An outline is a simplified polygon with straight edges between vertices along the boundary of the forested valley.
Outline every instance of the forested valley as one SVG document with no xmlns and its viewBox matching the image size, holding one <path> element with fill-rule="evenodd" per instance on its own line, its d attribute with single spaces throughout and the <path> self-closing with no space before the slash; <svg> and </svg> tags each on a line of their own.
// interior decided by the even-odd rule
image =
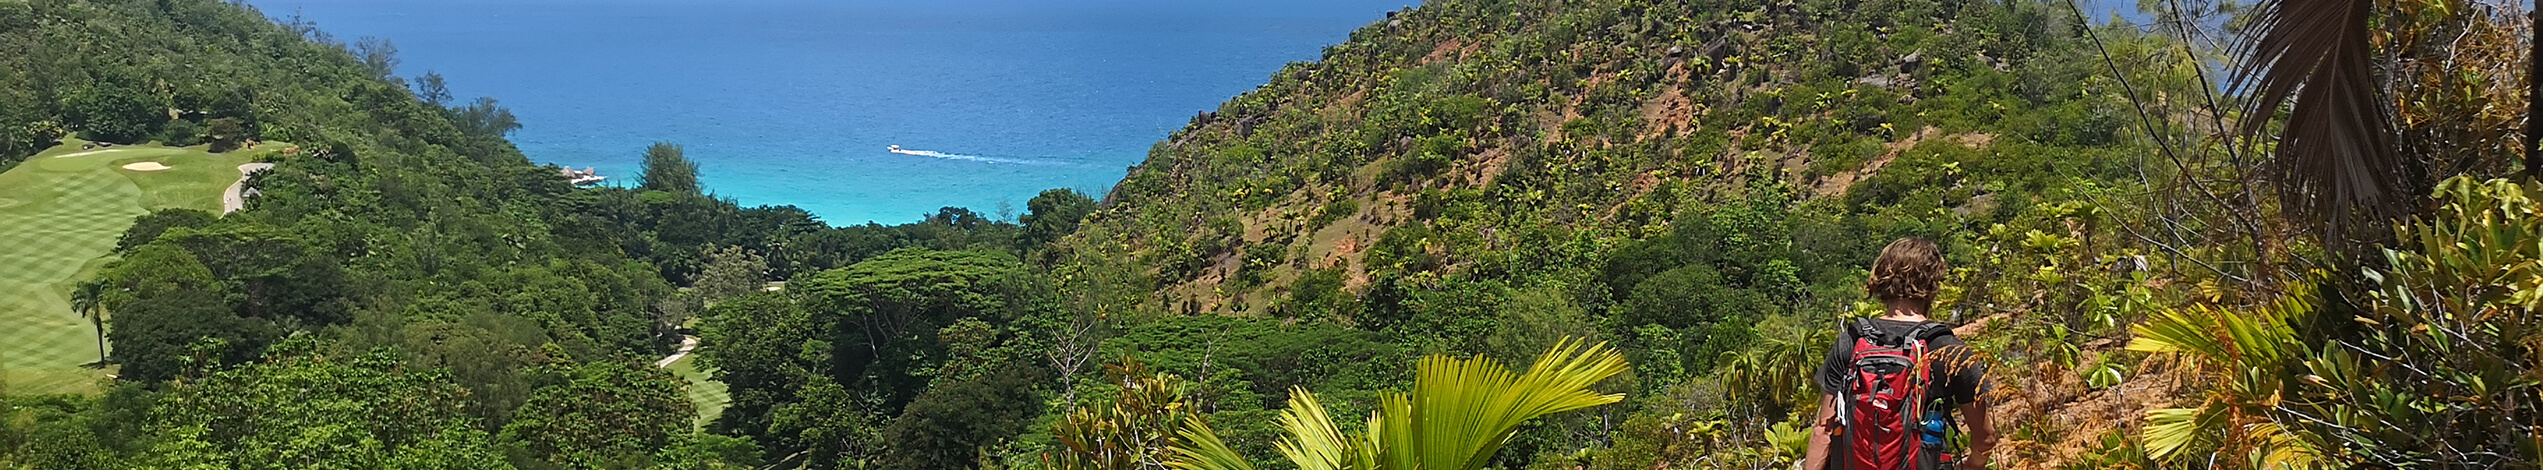
<svg viewBox="0 0 2543 470">
<path fill-rule="evenodd" d="M 95 389 L 43 394 L 0 387 L 0 467 L 39 469 L 1290 468 L 1572 469 L 1787 468 L 1797 465 L 1819 396 L 1812 377 L 1845 319 L 1880 313 L 1863 289 L 1871 259 L 1894 238 L 1939 241 L 1952 268 L 1934 311 L 1990 363 L 1997 468 L 2534 468 L 2541 465 L 2543 217 L 2525 126 L 2531 26 L 2516 3 L 2142 1 L 2143 27 L 2058 0 L 1439 0 L 1394 12 L 1167 135 L 1107 194 L 1046 190 L 1012 214 L 948 207 L 911 224 L 834 226 L 790 205 L 745 207 L 715 194 L 676 142 L 651 146 L 636 185 L 580 188 L 505 140 L 521 123 L 495 99 L 450 97 L 445 76 L 402 69 L 390 38 L 338 39 L 308 21 L 218 0 L 0 0 L 0 169 L 59 146 L 156 143 L 213 150 L 279 142 L 241 212 L 166 209 L 140 216 L 115 244 L 114 258 L 69 295 L 103 328 Z M 1451 385 L 1573 380 L 1579 398 L 1488 427 L 1398 423 L 1472 395 Z M 1528 371 L 1466 382 L 1433 370 Z"/>
</svg>

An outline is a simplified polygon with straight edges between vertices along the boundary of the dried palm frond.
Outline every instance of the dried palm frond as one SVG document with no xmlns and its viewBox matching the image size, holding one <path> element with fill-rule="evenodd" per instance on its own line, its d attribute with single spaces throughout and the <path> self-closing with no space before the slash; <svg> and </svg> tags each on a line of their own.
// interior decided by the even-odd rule
<svg viewBox="0 0 2543 470">
<path fill-rule="evenodd" d="M 2260 136 L 2281 107 L 2293 102 L 2277 143 L 2273 170 L 2284 209 L 2293 220 L 2318 222 L 2331 243 L 2343 243 L 2349 235 L 2375 233 L 2381 222 L 2404 215 L 2406 199 L 2417 192 L 2408 187 L 2418 170 L 2395 149 L 2390 111 L 2379 101 L 2369 20 L 2374 0 L 2268 0 L 2258 5 L 2249 23 L 2251 30 L 2237 47 L 2245 59 L 2229 83 L 2248 98 L 2240 131 L 2247 140 Z M 2361 227 L 2352 218 L 2362 213 L 2374 219 Z"/>
</svg>

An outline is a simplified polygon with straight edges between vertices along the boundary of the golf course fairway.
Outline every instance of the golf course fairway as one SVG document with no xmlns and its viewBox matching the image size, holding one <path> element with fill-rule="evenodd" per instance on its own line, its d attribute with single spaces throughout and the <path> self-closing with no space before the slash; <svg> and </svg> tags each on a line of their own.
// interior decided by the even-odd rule
<svg viewBox="0 0 2543 470">
<path fill-rule="evenodd" d="M 29 158 L 0 175 L 0 387 L 11 394 L 94 393 L 111 369 L 98 367 L 101 352 L 97 334 L 90 321 L 71 308 L 70 292 L 109 260 L 118 238 L 136 217 L 160 208 L 190 208 L 219 214 L 225 189 L 240 179 L 238 166 L 282 146 L 274 144 L 220 154 L 209 153 L 201 147 L 122 146 L 99 150 L 81 150 L 81 142 L 71 141 Z"/>
</svg>

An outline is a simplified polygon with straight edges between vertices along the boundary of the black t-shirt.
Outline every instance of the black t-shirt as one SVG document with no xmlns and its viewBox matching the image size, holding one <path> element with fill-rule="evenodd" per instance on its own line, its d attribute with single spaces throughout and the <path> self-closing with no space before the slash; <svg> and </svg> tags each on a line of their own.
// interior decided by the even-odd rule
<svg viewBox="0 0 2543 470">
<path fill-rule="evenodd" d="M 1947 399 L 1954 405 L 1971 403 L 1992 387 L 1986 379 L 1987 367 L 1965 343 L 1955 336 L 1947 334 L 1930 339 L 1927 344 L 1932 381 L 1927 396 Z M 1834 395 L 1842 391 L 1847 379 L 1845 375 L 1851 366 L 1857 335 L 1854 321 L 1848 320 L 1828 357 L 1815 374 L 1823 395 Z M 1899 337 L 1908 333 L 1921 323 L 1876 318 L 1870 320 L 1874 327 L 1888 337 Z"/>
</svg>

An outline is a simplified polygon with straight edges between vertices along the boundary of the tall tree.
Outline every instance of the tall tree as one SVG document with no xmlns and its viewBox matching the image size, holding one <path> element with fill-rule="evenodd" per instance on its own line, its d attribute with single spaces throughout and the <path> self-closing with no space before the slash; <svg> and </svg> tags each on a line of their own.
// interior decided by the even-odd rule
<svg viewBox="0 0 2543 470">
<path fill-rule="evenodd" d="M 226 363 L 244 361 L 262 349 L 264 343 L 277 336 L 268 324 L 246 321 L 233 312 L 228 300 L 233 290 L 215 278 L 211 270 L 184 249 L 164 244 L 154 244 L 141 248 L 109 266 L 99 278 L 107 290 L 101 296 L 101 308 L 117 313 L 110 334 L 117 346 L 110 357 L 122 365 L 121 378 L 149 384 L 175 377 L 186 367 L 185 360 L 200 341 L 213 340 L 222 347 L 211 357 L 202 358 Z"/>
<path fill-rule="evenodd" d="M 207 120 L 204 131 L 205 136 L 212 144 L 211 149 L 216 152 L 225 152 L 237 148 L 243 141 L 252 137 L 252 131 L 242 119 L 235 117 L 223 117 Z"/>
<path fill-rule="evenodd" d="M 1025 266 L 1003 254 L 974 252 L 945 252 L 903 249 L 820 275 L 801 283 L 801 292 L 809 298 L 807 307 L 833 322 L 831 375 L 852 388 L 874 388 L 888 407 L 899 407 L 930 385 L 931 378 L 913 373 L 939 366 L 948 354 L 936 333 L 962 319 L 978 317 L 993 325 L 1006 325 L 1040 302 L 1018 284 Z"/>
<path fill-rule="evenodd" d="M 248 224 L 229 224 L 196 229 L 177 229 L 162 235 L 156 243 L 169 244 L 184 248 L 236 293 L 232 301 L 241 317 L 313 327 L 349 321 L 351 307 L 343 302 L 350 289 L 349 282 L 339 260 L 311 246 L 302 237 L 279 230 Z"/>
<path fill-rule="evenodd" d="M 484 137 L 501 137 L 522 127 L 516 117 L 507 108 L 501 107 L 495 99 L 488 97 L 481 97 L 467 105 L 448 110 L 456 125 L 469 134 Z"/>
<path fill-rule="evenodd" d="M 758 254 L 740 246 L 726 246 L 721 248 L 707 250 L 706 266 L 694 284 L 692 291 L 700 296 L 704 302 L 714 303 L 760 291 L 766 283 L 768 270 L 766 259 Z"/>
<path fill-rule="evenodd" d="M 1021 433 L 1042 408 L 1037 385 L 1047 380 L 1046 372 L 1026 364 L 1013 363 L 998 371 L 930 388 L 910 404 L 883 432 L 890 449 L 883 462 L 883 468 L 959 470 L 984 467 L 979 462 L 989 446 Z"/>
<path fill-rule="evenodd" d="M 437 106 L 448 106 L 453 97 L 448 89 L 446 79 L 436 72 L 428 72 L 416 78 L 415 93 L 419 99 Z"/>
<path fill-rule="evenodd" d="M 1097 203 L 1090 197 L 1071 189 L 1053 189 L 1044 191 L 1027 202 L 1029 212 L 1020 219 L 1024 231 L 1022 240 L 1028 250 L 1056 240 L 1073 232 L 1082 219 L 1097 208 Z"/>
<path fill-rule="evenodd" d="M 712 370 L 713 379 L 728 385 L 732 403 L 714 426 L 720 433 L 755 436 L 773 451 L 793 452 L 784 439 L 766 435 L 773 410 L 800 399 L 799 393 L 828 360 L 828 351 L 811 345 L 824 341 L 825 326 L 782 293 L 762 292 L 726 301 L 708 308 L 698 329 L 703 343 L 713 345 L 696 351 L 701 369 Z"/>
<path fill-rule="evenodd" d="M 698 179 L 698 165 L 685 157 L 682 145 L 666 142 L 657 142 L 648 148 L 642 162 L 642 173 L 639 189 L 680 193 L 699 193 L 701 189 Z"/>
<path fill-rule="evenodd" d="M 150 79 L 137 72 L 111 71 L 100 74 L 90 82 L 71 89 L 62 103 L 67 121 L 87 139 L 111 142 L 140 143 L 156 132 L 168 119 L 166 112 L 168 103 L 161 95 L 152 91 Z"/>
<path fill-rule="evenodd" d="M 353 46 L 353 51 L 365 68 L 373 77 L 386 79 L 393 76 L 396 68 L 402 61 L 397 57 L 398 49 L 393 41 L 383 38 L 366 36 L 358 39 Z"/>
<path fill-rule="evenodd" d="M 105 288 L 105 284 L 94 280 L 78 284 L 70 299 L 73 309 L 91 322 L 98 341 L 99 365 L 104 365 L 107 359 L 104 336 L 103 317 L 104 313 L 100 304 Z"/>
</svg>

